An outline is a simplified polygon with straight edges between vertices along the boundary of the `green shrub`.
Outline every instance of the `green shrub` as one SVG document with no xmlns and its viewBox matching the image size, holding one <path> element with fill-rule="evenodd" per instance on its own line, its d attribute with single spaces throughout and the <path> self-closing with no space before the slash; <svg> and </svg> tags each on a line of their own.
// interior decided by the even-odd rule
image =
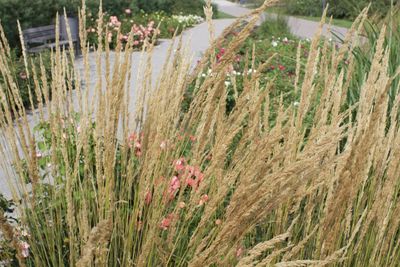
<svg viewBox="0 0 400 267">
<path fill-rule="evenodd" d="M 361 47 L 356 47 L 353 52 L 355 63 L 345 67 L 353 72 L 353 78 L 350 84 L 350 87 L 348 95 L 348 105 L 350 106 L 359 101 L 360 93 L 358 89 L 365 79 L 365 73 L 368 73 L 371 69 L 373 57 L 376 52 L 381 25 L 374 22 L 367 22 L 364 29 L 366 34 L 366 43 Z M 400 28 L 395 25 L 400 25 L 400 17 L 398 14 L 393 20 L 393 26 L 389 28 L 387 35 L 385 37 L 385 45 L 390 48 L 390 55 L 388 63 L 388 70 L 391 76 L 395 76 L 397 70 L 400 65 Z M 396 76 L 388 92 L 389 94 L 389 107 L 392 107 L 396 100 L 399 88 L 400 78 Z"/>
<path fill-rule="evenodd" d="M 7 37 L 12 47 L 18 46 L 20 44 L 17 27 L 17 20 L 19 20 L 23 29 L 53 24 L 55 20 L 55 16 L 56 12 L 63 12 L 64 5 L 69 15 L 76 14 L 80 1 L 76 0 L 66 1 L 68 0 L 40 0 L 30 1 L 28 6 L 24 0 L 2 0 L 0 3 L 0 18 Z"/>
<path fill-rule="evenodd" d="M 185 0 L 137 0 L 137 7 L 142 10 L 148 13 L 159 11 L 163 11 L 169 14 L 178 14 L 182 13 L 185 14 L 204 15 L 203 7 L 205 4 L 205 0 L 193 0 L 189 1 Z M 218 13 L 217 5 L 213 5 L 214 16 Z"/>
<path fill-rule="evenodd" d="M 295 15 L 316 16 L 320 16 L 322 13 L 322 9 L 321 0 L 286 0 L 286 8 L 288 13 L 291 14 Z"/>
<path fill-rule="evenodd" d="M 15 77 L 15 81 L 19 89 L 22 100 L 23 106 L 27 108 L 30 107 L 29 90 L 29 86 L 32 91 L 32 96 L 33 104 L 36 105 L 37 103 L 37 97 L 34 92 L 34 81 L 27 73 L 25 67 L 23 58 L 18 56 L 18 51 L 15 49 L 13 49 L 9 58 L 9 64 L 12 76 Z M 31 76 L 34 67 L 36 72 L 36 73 L 40 74 L 40 59 L 41 57 L 46 74 L 46 78 L 48 82 L 50 82 L 51 76 L 51 67 L 50 52 L 45 52 L 39 55 L 28 55 L 28 70 Z M 3 86 L 9 81 L 0 74 L 0 82 Z M 40 86 L 42 83 L 40 80 L 39 82 Z"/>
</svg>

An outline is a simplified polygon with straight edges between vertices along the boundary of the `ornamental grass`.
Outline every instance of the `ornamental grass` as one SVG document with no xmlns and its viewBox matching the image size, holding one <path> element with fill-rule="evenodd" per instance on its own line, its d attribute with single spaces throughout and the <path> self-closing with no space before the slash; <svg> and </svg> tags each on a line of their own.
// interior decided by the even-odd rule
<svg viewBox="0 0 400 267">
<path fill-rule="evenodd" d="M 306 65 L 298 63 L 293 88 L 296 105 L 288 103 L 286 94 L 273 93 L 274 78 L 260 88 L 260 76 L 268 61 L 256 66 L 249 50 L 247 68 L 258 71 L 244 71 L 243 90 L 235 96 L 235 104 L 228 113 L 226 102 L 228 90 L 225 83 L 227 71 L 234 61 L 239 48 L 249 35 L 263 10 L 276 1 L 268 0 L 263 5 L 245 17 L 249 21 L 225 46 L 224 55 L 216 60 L 216 48 L 226 41 L 225 37 L 241 23 L 239 19 L 219 37 L 214 37 L 211 2 L 205 7 L 211 38 L 210 47 L 193 70 L 189 47 L 177 36 L 162 70 L 154 83 L 151 60 L 154 42 L 146 39 L 140 73 L 131 73 L 134 35 L 130 34 L 123 50 L 121 42 L 112 53 L 100 38 L 95 52 L 89 53 L 85 24 L 85 0 L 80 14 L 82 54 L 85 68 L 82 72 L 74 65 L 74 53 L 57 48 L 52 54 L 51 83 L 47 79 L 44 67 L 26 69 L 27 79 L 34 81 L 28 92 L 38 99 L 37 112 L 29 115 L 22 104 L 17 84 L 8 64 L 10 49 L 2 33 L 0 45 L 0 74 L 7 82 L 0 87 L 1 156 L 11 165 L 5 166 L 17 205 L 18 225 L 6 220 L 4 212 L 0 213 L 0 227 L 2 234 L 15 254 L 14 263 L 20 266 L 333 266 L 398 266 L 400 259 L 399 216 L 400 170 L 399 95 L 396 89 L 396 101 L 389 106 L 388 90 L 400 69 L 393 76 L 388 73 L 389 50 L 385 42 L 386 26 L 381 28 L 371 66 L 358 87 L 359 97 L 356 103 L 348 104 L 349 87 L 354 76 L 351 69 L 341 67 L 344 60 L 354 61 L 352 52 L 358 44 L 358 34 L 367 16 L 367 9 L 362 12 L 339 48 L 321 36 L 325 17 L 311 43 Z M 188 108 L 181 109 L 189 87 L 193 87 Z M 96 57 L 96 73 L 89 72 L 89 57 Z M 98 36 L 103 36 L 102 13 L 100 8 Z M 202 73 L 211 66 L 211 74 L 202 78 Z M 95 75 L 95 84 L 89 83 L 91 75 Z M 30 58 L 24 53 L 26 66 Z"/>
</svg>

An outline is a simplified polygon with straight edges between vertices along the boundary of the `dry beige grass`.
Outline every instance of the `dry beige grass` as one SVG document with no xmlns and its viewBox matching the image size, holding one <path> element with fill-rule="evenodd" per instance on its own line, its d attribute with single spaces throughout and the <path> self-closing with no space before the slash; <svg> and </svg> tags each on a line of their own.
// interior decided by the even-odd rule
<svg viewBox="0 0 400 267">
<path fill-rule="evenodd" d="M 259 74 L 266 65 L 258 66 L 258 72 L 248 77 L 231 113 L 227 114 L 225 102 L 227 90 L 224 84 L 226 72 L 241 44 L 249 35 L 262 10 L 275 1 L 268 1 L 249 16 L 250 22 L 228 45 L 223 59 L 218 63 L 213 60 L 214 48 L 223 42 L 224 36 L 215 40 L 194 73 L 190 73 L 190 54 L 180 39 L 176 53 L 171 47 L 166 64 L 155 86 L 151 86 L 151 59 L 144 59 L 137 89 L 138 101 L 134 118 L 127 110 L 131 102 L 130 87 L 135 75 L 131 73 L 132 34 L 124 50 L 121 44 L 116 48 L 114 65 L 110 64 L 110 52 L 106 43 L 89 55 L 84 27 L 80 33 L 85 71 L 81 74 L 73 67 L 74 55 L 58 48 L 52 55 L 52 82 L 46 81 L 43 67 L 28 75 L 36 84 L 30 91 L 39 97 L 39 120 L 48 122 L 49 139 L 45 167 L 54 186 L 44 188 L 43 171 L 37 156 L 37 142 L 42 141 L 31 129 L 7 60 L 10 56 L 6 40 L 1 32 L 0 53 L 0 74 L 7 82 L 0 85 L 0 97 L 3 108 L 0 112 L 1 135 L 7 142 L 1 146 L 2 156 L 14 162 L 15 174 L 9 169 L 10 179 L 17 179 L 19 187 L 21 221 L 30 231 L 31 256 L 25 259 L 19 257 L 21 266 L 181 266 L 321 266 L 338 264 L 345 266 L 396 266 L 399 262 L 399 191 L 400 137 L 398 123 L 399 102 L 388 112 L 388 90 L 393 78 L 388 75 L 387 64 L 389 53 L 383 43 L 385 30 L 383 26 L 371 69 L 359 91 L 361 96 L 358 104 L 344 110 L 345 97 L 351 73 L 337 68 L 347 54 L 351 57 L 354 35 L 365 19 L 367 10 L 360 15 L 339 51 L 335 52 L 326 41 L 320 46 L 322 26 L 312 41 L 304 79 L 299 79 L 301 65 L 297 64 L 295 87 L 301 94 L 299 106 L 284 106 L 282 98 L 275 107 L 270 100 L 271 80 L 266 88 L 259 88 Z M 180 157 L 184 157 L 187 165 L 200 167 L 204 177 L 196 191 L 185 186 L 189 168 L 178 172 L 174 170 Z M 89 90 L 80 83 L 89 80 L 89 56 L 96 56 L 98 77 L 93 98 L 89 98 Z M 187 114 L 182 114 L 182 97 L 190 84 L 195 84 L 195 92 Z M 200 82 L 200 74 L 211 61 L 212 74 Z M 3 220 L 0 227 L 11 241 L 15 238 Z M 186 133 L 196 137 L 194 144 L 180 136 Z M 276 112 L 275 126 L 271 127 L 270 109 Z M 154 45 L 149 39 L 145 49 L 150 56 Z M 208 1 L 206 12 L 211 29 L 211 8 Z M 228 162 L 227 155 L 233 142 L 236 148 Z M 263 234 L 251 239 L 260 227 L 264 227 Z M 81 25 L 85 25 L 85 9 L 80 14 Z M 171 187 L 179 182 L 179 186 L 171 194 Z M 30 181 L 30 187 L 23 182 L 27 177 Z M 71 98 L 74 88 L 76 102 Z M 104 31 L 100 22 L 98 32 Z M 316 116 L 309 117 L 314 109 Z"/>
</svg>

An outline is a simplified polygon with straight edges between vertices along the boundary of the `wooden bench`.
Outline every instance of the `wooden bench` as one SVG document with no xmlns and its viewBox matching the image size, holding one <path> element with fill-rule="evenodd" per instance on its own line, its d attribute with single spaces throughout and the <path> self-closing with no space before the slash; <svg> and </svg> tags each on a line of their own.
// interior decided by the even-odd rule
<svg viewBox="0 0 400 267">
<path fill-rule="evenodd" d="M 56 45 L 55 38 L 56 40 L 56 28 L 54 24 L 46 26 L 31 28 L 23 30 L 24 43 L 26 48 L 29 53 L 38 53 L 50 49 L 54 49 Z M 79 39 L 79 24 L 76 18 L 68 18 L 68 22 L 70 29 L 72 39 L 76 55 L 80 54 Z M 59 45 L 66 49 L 69 45 L 69 41 L 68 38 L 67 29 L 64 17 L 65 16 L 61 16 L 59 26 L 60 24 L 60 36 Z"/>
</svg>

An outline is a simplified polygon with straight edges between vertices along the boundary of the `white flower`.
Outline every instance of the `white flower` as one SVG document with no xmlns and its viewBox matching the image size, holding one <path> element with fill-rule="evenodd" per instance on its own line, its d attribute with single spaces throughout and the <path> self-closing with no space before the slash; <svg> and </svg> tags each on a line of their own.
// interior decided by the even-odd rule
<svg viewBox="0 0 400 267">
<path fill-rule="evenodd" d="M 26 232 L 28 231 L 24 229 L 22 230 L 21 231 L 21 236 L 25 237 L 29 237 L 30 236 L 28 232 Z"/>
<path fill-rule="evenodd" d="M 276 41 L 272 41 L 271 44 L 274 48 L 275 47 L 279 45 L 278 44 Z"/>
<path fill-rule="evenodd" d="M 165 149 L 167 145 L 165 141 L 163 141 L 162 143 L 161 141 L 160 148 L 164 150 Z"/>
<path fill-rule="evenodd" d="M 237 73 L 234 69 L 232 72 L 232 75 L 236 76 L 237 74 Z"/>
<path fill-rule="evenodd" d="M 181 15 L 174 15 L 173 14 L 172 19 L 176 20 L 179 24 L 183 24 L 186 26 L 192 26 L 196 24 L 198 24 L 204 21 L 205 20 L 201 17 L 196 15 L 185 15 L 187 16 Z"/>
<path fill-rule="evenodd" d="M 332 42 L 332 38 L 329 38 L 329 42 Z"/>
<path fill-rule="evenodd" d="M 231 85 L 231 82 L 227 81 L 225 81 L 225 86 L 227 86 Z"/>
<path fill-rule="evenodd" d="M 243 75 L 239 72 L 237 72 L 236 75 L 238 76 Z"/>
<path fill-rule="evenodd" d="M 296 101 L 297 102 L 295 102 L 292 104 L 296 107 L 299 106 L 300 103 Z"/>
<path fill-rule="evenodd" d="M 288 42 L 288 41 L 287 37 L 284 37 L 283 42 Z"/>
<path fill-rule="evenodd" d="M 205 77 L 208 76 L 204 73 L 203 72 L 201 76 L 203 77 Z"/>
</svg>

